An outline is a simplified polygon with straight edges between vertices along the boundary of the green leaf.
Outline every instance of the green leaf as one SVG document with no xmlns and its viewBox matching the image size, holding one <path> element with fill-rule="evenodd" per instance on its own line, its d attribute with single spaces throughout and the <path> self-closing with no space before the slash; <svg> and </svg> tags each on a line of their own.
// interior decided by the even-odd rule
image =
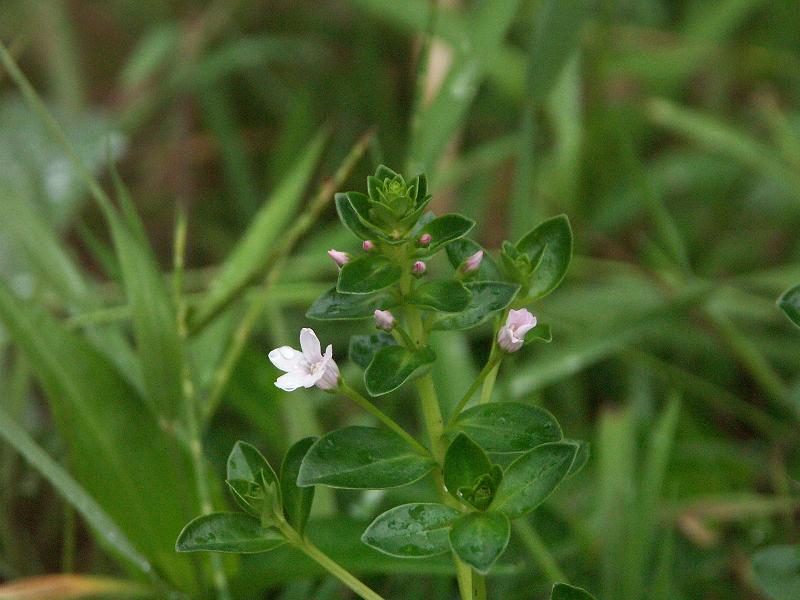
<svg viewBox="0 0 800 600">
<path fill-rule="evenodd" d="M 425 283 L 415 289 L 407 300 L 410 304 L 445 312 L 453 313 L 462 311 L 469 305 L 472 294 L 461 282 L 450 280 L 434 281 Z"/>
<path fill-rule="evenodd" d="M 786 315 L 795 325 L 800 326 L 800 284 L 785 291 L 778 300 L 778 305 Z"/>
<path fill-rule="evenodd" d="M 539 342 L 550 343 L 552 340 L 552 333 L 550 325 L 543 323 L 538 323 L 535 327 L 526 334 L 524 341 L 524 345 L 527 345 L 533 342 Z"/>
<path fill-rule="evenodd" d="M 356 294 L 370 294 L 390 286 L 399 281 L 402 274 L 402 269 L 398 264 L 383 256 L 367 254 L 356 258 L 346 263 L 340 270 L 336 290 L 341 293 Z"/>
<path fill-rule="evenodd" d="M 516 245 L 516 249 L 528 255 L 533 266 L 538 264 L 531 278 L 529 293 L 533 298 L 541 298 L 555 289 L 566 274 L 572 255 L 572 233 L 568 218 L 563 214 L 544 221 L 521 239 Z"/>
<path fill-rule="evenodd" d="M 323 150 L 328 134 L 327 129 L 323 129 L 308 144 L 303 151 L 287 169 L 283 177 L 253 219 L 210 284 L 208 293 L 204 296 L 192 318 L 200 323 L 217 312 L 237 295 L 256 277 L 269 267 L 267 259 L 276 246 L 280 246 L 280 237 L 296 214 Z"/>
<path fill-rule="evenodd" d="M 503 273 L 493 257 L 481 246 L 472 240 L 461 238 L 447 245 L 446 252 L 449 260 L 454 269 L 457 269 L 466 259 L 482 250 L 484 254 L 478 270 L 467 275 L 466 279 L 470 281 L 502 281 L 504 278 Z"/>
<path fill-rule="evenodd" d="M 269 463 L 255 447 L 248 443 L 243 441 L 237 441 L 231 451 L 227 460 L 227 471 L 226 478 L 229 480 L 239 480 L 251 482 L 260 485 L 262 481 L 262 471 L 267 483 L 277 483 L 278 479 L 274 471 Z"/>
<path fill-rule="evenodd" d="M 385 332 L 379 332 L 368 335 L 351 335 L 348 354 L 351 360 L 366 370 L 369 365 L 378 351 L 384 347 L 398 345 L 392 335 Z"/>
<path fill-rule="evenodd" d="M 510 538 L 510 521 L 504 514 L 495 512 L 477 512 L 465 515 L 456 521 L 453 525 L 449 535 L 451 547 L 460 559 L 482 574 L 486 574 L 506 548 Z"/>
<path fill-rule="evenodd" d="M 269 551 L 284 544 L 286 540 L 280 532 L 273 528 L 263 528 L 257 518 L 243 513 L 214 513 L 198 517 L 187 524 L 178 537 L 175 548 L 179 552 L 213 551 L 228 553 L 249 554 Z"/>
<path fill-rule="evenodd" d="M 494 313 L 507 307 L 514 298 L 519 290 L 519 286 L 515 284 L 496 282 L 483 281 L 466 283 L 465 286 L 473 295 L 464 310 L 456 314 L 438 317 L 433 328 L 439 330 L 462 330 L 474 327 L 484 322 Z"/>
<path fill-rule="evenodd" d="M 551 494 L 568 473 L 575 458 L 578 449 L 577 445 L 566 442 L 555 442 L 541 445 L 524 454 L 509 465 L 498 488 L 490 508 L 494 511 L 500 511 L 513 519 L 521 516 L 533 510 Z"/>
<path fill-rule="evenodd" d="M 342 223 L 355 235 L 362 240 L 382 238 L 382 235 L 372 227 L 363 223 L 350 200 L 357 192 L 335 193 L 335 202 L 337 213 Z"/>
<path fill-rule="evenodd" d="M 367 391 L 370 395 L 375 396 L 386 394 L 398 388 L 415 374 L 435 361 L 436 357 L 432 349 L 425 347 L 412 351 L 398 345 L 399 346 L 385 346 L 378 351 L 365 371 L 364 378 Z"/>
<path fill-rule="evenodd" d="M 388 291 L 375 294 L 341 294 L 335 288 L 331 288 L 315 301 L 306 313 L 307 318 L 319 320 L 351 320 L 373 318 L 375 309 L 385 310 L 397 304 L 394 298 Z"/>
<path fill-rule="evenodd" d="M 449 536 L 450 525 L 462 513 L 456 509 L 437 503 L 410 503 L 395 507 L 378 516 L 367 528 L 361 537 L 365 544 L 388 555 L 406 558 L 430 557 L 450 551 Z"/>
<path fill-rule="evenodd" d="M 800 597 L 800 546 L 779 545 L 763 549 L 754 555 L 752 562 L 753 573 L 756 584 L 770 596 L 771 600 L 795 600 Z"/>
<path fill-rule="evenodd" d="M 0 280 L 0 319 L 11 337 L 29 361 L 46 395 L 60 434 L 69 448 L 73 476 L 128 536 L 131 542 L 175 585 L 190 590 L 195 586 L 194 569 L 189 561 L 177 556 L 173 551 L 175 536 L 191 514 L 199 511 L 199 506 L 185 491 L 193 488 L 190 462 L 187 455 L 172 437 L 163 431 L 136 391 L 94 347 L 39 308 L 14 296 Z"/>
<path fill-rule="evenodd" d="M 453 426 L 454 431 L 465 433 L 487 452 L 494 453 L 511 453 L 526 452 L 542 444 L 562 440 L 561 428 L 553 415 L 544 409 L 526 404 L 510 402 L 492 402 L 478 405 L 465 410 L 458 416 Z"/>
<path fill-rule="evenodd" d="M 314 486 L 298 487 L 297 481 L 302 461 L 310 448 L 318 438 L 308 437 L 300 440 L 290 447 L 285 456 L 280 471 L 280 484 L 282 495 L 284 517 L 287 521 L 298 533 L 303 534 L 312 506 L 315 490 Z"/>
<path fill-rule="evenodd" d="M 359 426 L 353 426 L 330 432 L 313 444 L 302 461 L 298 478 L 298 485 L 305 486 L 320 484 L 336 488 L 357 489 L 381 489 L 402 486 L 418 480 L 434 468 L 435 462 L 417 453 L 399 436 L 388 430 Z"/>
<path fill-rule="evenodd" d="M 591 454 L 590 444 L 588 442 L 580 440 L 570 440 L 566 439 L 563 441 L 575 444 L 578 446 L 577 453 L 568 473 L 568 477 L 571 477 L 581 471 L 589 461 Z"/>
<path fill-rule="evenodd" d="M 596 600 L 595 597 L 585 590 L 581 588 L 576 587 L 563 583 L 556 583 L 552 589 L 551 600 Z"/>
<path fill-rule="evenodd" d="M 444 483 L 449 493 L 458 499 L 462 500 L 458 493 L 459 488 L 472 487 L 479 478 L 490 473 L 492 465 L 482 448 L 475 443 L 465 434 L 459 433 L 449 446 L 446 453 L 443 470 Z"/>
<path fill-rule="evenodd" d="M 435 253 L 443 247 L 465 236 L 474 227 L 475 222 L 461 215 L 455 214 L 448 214 L 434 219 L 425 225 L 420 231 L 417 237 L 428 233 L 432 238 L 430 244 L 424 248 L 426 255 L 431 255 Z"/>
</svg>

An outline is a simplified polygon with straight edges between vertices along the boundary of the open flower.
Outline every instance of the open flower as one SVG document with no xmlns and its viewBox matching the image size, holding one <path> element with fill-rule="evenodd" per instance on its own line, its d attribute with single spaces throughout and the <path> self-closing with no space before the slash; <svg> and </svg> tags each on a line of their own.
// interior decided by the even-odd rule
<svg viewBox="0 0 800 600">
<path fill-rule="evenodd" d="M 328 390 L 336 388 L 339 382 L 339 369 L 332 357 L 332 345 L 328 345 L 323 356 L 321 352 L 321 345 L 314 331 L 309 328 L 302 328 L 300 334 L 300 344 L 302 351 L 286 346 L 272 350 L 268 355 L 271 362 L 279 369 L 286 372 L 276 380 L 275 385 L 286 391 L 293 391 L 300 387 L 309 388 L 316 385 L 319 389 Z"/>
<path fill-rule="evenodd" d="M 507 352 L 517 352 L 523 345 L 525 335 L 537 325 L 537 318 L 525 308 L 518 310 L 510 310 L 505 324 L 498 332 L 497 340 L 500 347 Z"/>
</svg>

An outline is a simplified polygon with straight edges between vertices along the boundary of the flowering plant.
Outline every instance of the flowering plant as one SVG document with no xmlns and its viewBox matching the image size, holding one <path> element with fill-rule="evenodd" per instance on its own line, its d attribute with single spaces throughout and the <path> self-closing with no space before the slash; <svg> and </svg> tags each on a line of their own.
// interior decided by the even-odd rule
<svg viewBox="0 0 800 600">
<path fill-rule="evenodd" d="M 566 274 L 572 251 L 572 233 L 565 215 L 545 220 L 516 243 L 503 243 L 499 262 L 467 236 L 475 222 L 456 213 L 436 217 L 425 209 L 430 201 L 424 174 L 410 180 L 382 165 L 367 181 L 368 194 L 353 192 L 335 194 L 339 220 L 362 241 L 363 254 L 354 256 L 332 249 L 329 254 L 339 268 L 337 283 L 313 303 L 306 316 L 323 321 L 371 319 L 378 331 L 350 338 L 349 358 L 364 369 L 364 389 L 375 399 L 413 382 L 419 396 L 427 444 L 422 443 L 342 377 L 331 345 L 324 351 L 313 329 L 301 329 L 299 350 L 286 346 L 273 350 L 268 357 L 284 373 L 275 384 L 286 392 L 315 386 L 329 393 L 345 395 L 380 421 L 381 427 L 349 426 L 316 438 L 305 438 L 291 447 L 278 474 L 254 447 L 239 441 L 228 459 L 227 484 L 243 512 L 205 515 L 188 524 L 176 544 L 180 551 L 262 552 L 288 542 L 298 547 L 366 599 L 381 597 L 322 553 L 304 535 L 316 485 L 363 490 L 402 487 L 429 476 L 439 501 L 403 503 L 377 516 L 362 534 L 362 542 L 379 551 L 396 557 L 419 558 L 452 552 L 461 598 L 486 598 L 485 577 L 509 544 L 512 521 L 533 511 L 568 477 L 586 463 L 587 445 L 565 438 L 554 416 L 540 407 L 521 403 L 491 401 L 495 380 L 503 359 L 533 341 L 550 342 L 550 328 L 539 321 L 526 307 L 555 289 Z M 443 416 L 430 370 L 437 357 L 428 340 L 435 331 L 471 329 L 488 323 L 493 329 L 491 349 L 484 368 L 449 415 Z M 427 263 L 443 249 L 452 268 L 450 275 L 434 280 Z M 587 592 L 564 585 L 555 586 L 552 598 L 590 598 Z M 467 407 L 480 387 L 479 403 Z"/>
</svg>

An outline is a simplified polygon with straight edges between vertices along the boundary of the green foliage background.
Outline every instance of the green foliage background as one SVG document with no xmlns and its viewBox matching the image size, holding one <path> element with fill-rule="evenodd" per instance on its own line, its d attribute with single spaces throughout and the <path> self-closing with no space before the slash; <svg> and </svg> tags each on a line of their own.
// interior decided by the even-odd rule
<svg viewBox="0 0 800 600">
<path fill-rule="evenodd" d="M 0 37 L 52 111 L 88 175 L 83 178 L 4 68 L 0 73 L 0 512 L 0 579 L 23 584 L 31 576 L 72 572 L 114 579 L 72 579 L 70 585 L 111 597 L 213 597 L 209 557 L 175 554 L 176 535 L 204 501 L 231 508 L 220 484 L 226 455 L 237 438 L 259 446 L 275 465 L 292 442 L 342 425 L 371 423 L 351 405 L 318 392 L 285 394 L 276 389 L 267 350 L 295 342 L 309 304 L 336 279 L 326 249 L 355 249 L 330 205 L 334 190 L 358 189 L 381 161 L 408 174 L 427 171 L 435 212 L 458 211 L 478 221 L 475 237 L 490 249 L 525 232 L 545 217 L 566 212 L 574 226 L 577 255 L 563 285 L 534 309 L 553 329 L 553 343 L 528 347 L 504 363 L 494 397 L 542 405 L 555 414 L 570 437 L 592 441 L 590 462 L 520 527 L 490 580 L 491 598 L 546 598 L 554 579 L 570 580 L 605 600 L 798 598 L 798 450 L 800 336 L 774 303 L 800 276 L 800 3 L 780 0 L 451 0 L 432 19 L 428 0 L 266 1 L 5 0 L 0 7 Z M 380 494 L 319 490 L 309 531 L 318 544 L 387 598 L 452 598 L 456 593 L 447 557 L 415 563 L 381 555 L 358 542 L 363 528 L 381 510 L 429 493 L 417 484 Z M 235 598 L 340 598 L 344 590 L 309 561 L 284 549 L 220 562 Z M 489 331 L 439 333 L 435 375 L 446 411 L 458 401 L 487 356 Z M 313 325 L 347 373 L 359 371 L 344 359 L 350 334 L 371 332 L 368 325 Z M 413 429 L 415 398 L 407 391 L 383 397 L 380 406 Z M 172 263 L 175 233 L 186 235 L 185 269 Z M 202 439 L 203 459 L 194 462 L 187 439 Z M 104 189 L 86 186 L 94 173 Z"/>
</svg>

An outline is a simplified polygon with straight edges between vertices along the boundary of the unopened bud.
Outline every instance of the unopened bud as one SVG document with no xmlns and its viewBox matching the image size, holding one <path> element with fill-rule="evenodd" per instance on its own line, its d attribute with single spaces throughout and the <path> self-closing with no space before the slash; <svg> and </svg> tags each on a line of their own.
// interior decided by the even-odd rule
<svg viewBox="0 0 800 600">
<path fill-rule="evenodd" d="M 416 261 L 413 265 L 412 269 L 412 273 L 416 276 L 421 276 L 426 273 L 427 268 L 426 263 L 422 261 Z"/>
<path fill-rule="evenodd" d="M 331 249 L 327 253 L 330 258 L 340 267 L 341 267 L 349 261 L 349 256 L 347 253 Z"/>
<path fill-rule="evenodd" d="M 484 254 L 483 250 L 479 250 L 474 254 L 470 256 L 463 262 L 461 266 L 461 270 L 462 274 L 468 274 L 478 270 L 481 264 Z"/>
<path fill-rule="evenodd" d="M 364 240 L 362 244 L 362 246 L 363 250 L 369 252 L 375 249 L 375 243 L 370 240 Z"/>
<path fill-rule="evenodd" d="M 387 331 L 391 331 L 395 325 L 395 317 L 390 311 L 386 310 L 374 310 L 374 316 L 377 328 Z"/>
<path fill-rule="evenodd" d="M 418 244 L 421 246 L 426 247 L 431 243 L 432 239 L 432 235 L 428 233 L 424 233 L 418 240 Z"/>
</svg>

